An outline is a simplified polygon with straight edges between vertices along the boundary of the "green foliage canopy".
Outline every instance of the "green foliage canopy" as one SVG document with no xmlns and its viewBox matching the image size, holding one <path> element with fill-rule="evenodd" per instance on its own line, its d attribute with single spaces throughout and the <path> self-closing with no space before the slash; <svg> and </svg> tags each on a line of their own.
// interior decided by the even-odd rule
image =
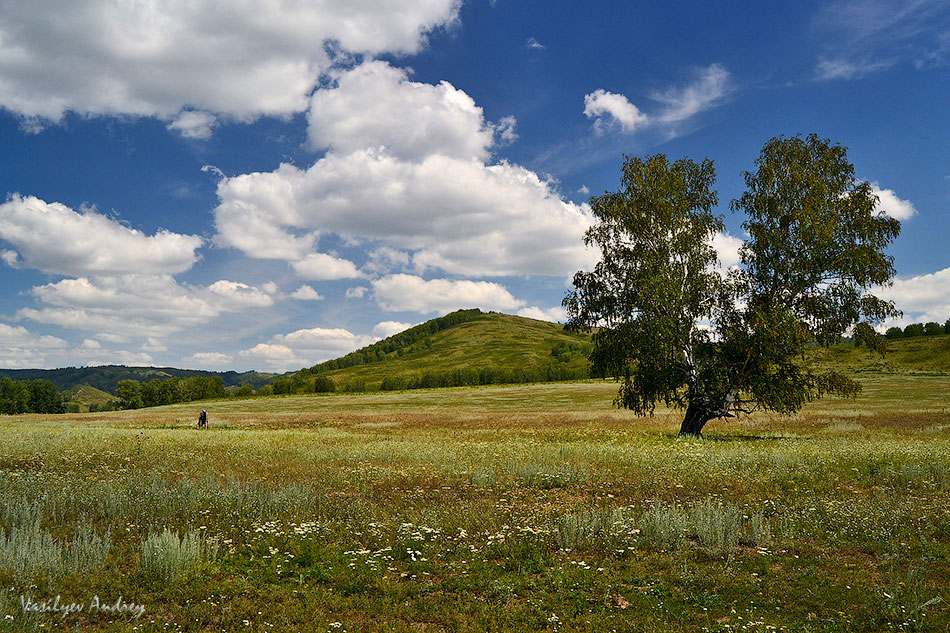
<svg viewBox="0 0 950 633">
<path fill-rule="evenodd" d="M 3 376 L 0 380 L 0 414 L 45 413 L 63 413 L 67 410 L 62 395 L 51 381 L 43 379 L 28 381 L 16 381 Z"/>
<path fill-rule="evenodd" d="M 29 383 L 25 381 L 15 381 L 3 376 L 0 380 L 0 413 L 14 415 L 28 412 L 30 404 L 30 394 Z"/>
</svg>

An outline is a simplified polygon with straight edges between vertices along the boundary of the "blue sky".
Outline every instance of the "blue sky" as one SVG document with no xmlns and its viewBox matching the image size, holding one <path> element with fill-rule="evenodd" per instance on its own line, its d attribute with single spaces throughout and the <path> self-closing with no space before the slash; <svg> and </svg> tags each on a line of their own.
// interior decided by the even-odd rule
<svg viewBox="0 0 950 633">
<path fill-rule="evenodd" d="M 617 187 L 623 154 L 713 159 L 728 232 L 715 239 L 724 266 L 734 262 L 743 219 L 727 210 L 764 142 L 773 136 L 815 133 L 847 146 L 859 178 L 874 183 L 884 212 L 902 219 L 904 231 L 892 247 L 899 278 L 881 292 L 906 312 L 902 323 L 950 318 L 950 156 L 950 11 L 942 0 L 755 3 L 540 2 L 428 0 L 198 3 L 175 0 L 154 4 L 87 0 L 0 3 L 0 367 L 53 367 L 116 363 L 284 372 L 326 360 L 456 308 L 477 307 L 551 320 L 564 319 L 560 304 L 573 273 L 595 262 L 580 240 L 591 221 L 588 197 Z"/>
</svg>

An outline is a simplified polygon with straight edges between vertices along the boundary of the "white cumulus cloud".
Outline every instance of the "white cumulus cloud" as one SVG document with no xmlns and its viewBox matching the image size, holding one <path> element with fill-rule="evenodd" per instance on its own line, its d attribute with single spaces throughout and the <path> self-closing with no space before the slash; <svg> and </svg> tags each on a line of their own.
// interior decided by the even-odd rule
<svg viewBox="0 0 950 633">
<path fill-rule="evenodd" d="M 427 280 L 417 276 L 405 274 L 395 274 L 371 282 L 376 303 L 383 309 L 389 311 L 411 311 L 423 314 L 438 313 L 446 313 L 465 308 L 480 308 L 492 311 L 512 311 L 524 307 L 524 302 L 515 298 L 504 286 L 493 282 L 479 281 L 439 279 Z"/>
<path fill-rule="evenodd" d="M 309 253 L 302 260 L 291 263 L 298 276 L 310 280 L 330 280 L 360 278 L 365 277 L 365 274 L 360 272 L 353 262 L 322 253 Z"/>
<path fill-rule="evenodd" d="M 175 332 L 202 327 L 223 313 L 243 311 L 271 306 L 274 300 L 261 290 L 243 283 L 222 280 L 205 287 L 179 284 L 171 275 L 128 275 L 65 279 L 33 288 L 31 292 L 41 305 L 37 308 L 22 308 L 16 316 L 47 324 L 84 331 L 120 333 L 124 335 L 161 338 Z M 112 341 L 114 335 L 100 335 L 95 338 Z"/>
<path fill-rule="evenodd" d="M 289 295 L 292 298 L 299 300 L 308 300 L 313 301 L 322 300 L 324 297 L 319 294 L 311 285 L 302 285 Z"/>
<path fill-rule="evenodd" d="M 13 326 L 0 322 L 0 367 L 9 368 L 29 368 L 45 366 L 49 355 L 61 353 L 68 345 L 65 340 L 52 336 L 35 334 L 21 326 Z"/>
<path fill-rule="evenodd" d="M 201 140 L 206 140 L 211 138 L 213 130 L 217 123 L 217 118 L 210 113 L 197 111 L 184 111 L 177 116 L 172 122 L 167 125 L 168 129 L 179 133 L 182 137 Z"/>
<path fill-rule="evenodd" d="M 264 290 L 243 283 L 226 280 L 219 280 L 210 285 L 207 290 L 211 295 L 212 303 L 218 310 L 238 310 L 246 308 L 271 306 L 274 302 L 269 293 Z"/>
<path fill-rule="evenodd" d="M 96 350 L 90 350 L 83 348 L 73 349 L 73 354 L 85 365 L 90 366 L 113 365 L 119 364 L 129 366 L 150 366 L 155 364 L 154 357 L 146 352 L 135 352 L 127 350 L 110 350 L 106 349 Z"/>
<path fill-rule="evenodd" d="M 227 353 L 215 352 L 198 352 L 182 359 L 186 368 L 209 369 L 216 369 L 229 366 L 233 360 L 233 356 Z"/>
<path fill-rule="evenodd" d="M 415 53 L 424 46 L 428 32 L 457 20 L 459 0 L 413 0 L 284 2 L 280 0 L 220 4 L 175 0 L 151 3 L 92 0 L 65 3 L 54 0 L 34 0 L 28 3 L 4 2 L 0 33 L 0 105 L 26 118 L 32 128 L 43 125 L 41 120 L 58 121 L 67 110 L 83 114 L 154 116 L 170 121 L 173 129 L 199 139 L 208 132 L 211 120 L 189 112 L 223 115 L 233 120 L 248 121 L 262 115 L 284 116 L 304 111 L 320 75 L 330 69 L 335 57 L 347 54 Z"/>
<path fill-rule="evenodd" d="M 897 277 L 890 287 L 879 288 L 874 294 L 882 298 L 894 301 L 897 307 L 905 313 L 906 323 L 936 321 L 942 324 L 950 315 L 950 267 L 935 272 L 906 278 Z"/>
<path fill-rule="evenodd" d="M 341 356 L 377 341 L 378 337 L 367 335 L 356 335 L 343 328 L 310 328 L 273 336 L 268 343 L 260 343 L 251 348 L 238 352 L 241 357 L 263 362 L 274 371 L 285 371 L 311 366 L 320 362 Z"/>
<path fill-rule="evenodd" d="M 717 232 L 712 237 L 712 245 L 716 251 L 719 261 L 720 267 L 725 270 L 734 266 L 738 266 L 740 262 L 739 250 L 745 241 L 726 232 Z"/>
<path fill-rule="evenodd" d="M 648 123 L 649 118 L 644 114 L 622 94 L 613 93 L 602 89 L 599 89 L 586 95 L 584 101 L 585 105 L 584 110 L 585 116 L 594 121 L 594 129 L 600 133 L 604 132 L 615 123 L 619 125 L 624 132 L 632 132 Z"/>
<path fill-rule="evenodd" d="M 560 306 L 547 309 L 543 309 L 539 307 L 533 306 L 532 307 L 524 308 L 517 312 L 518 316 L 549 322 L 565 322 L 567 319 L 566 311 Z"/>
<path fill-rule="evenodd" d="M 878 210 L 883 211 L 886 215 L 899 220 L 906 220 L 917 214 L 917 210 L 910 201 L 900 198 L 893 190 L 881 188 L 877 183 L 872 183 L 872 187 L 873 193 L 879 197 Z"/>
<path fill-rule="evenodd" d="M 495 138 L 496 145 L 509 145 L 520 138 L 516 131 L 517 121 L 514 116 L 507 116 L 500 119 L 498 123 L 491 125 Z"/>
<path fill-rule="evenodd" d="M 438 85 L 410 82 L 405 72 L 382 62 L 368 62 L 337 76 L 333 87 L 315 92 L 310 118 L 312 144 L 330 150 L 308 169 L 282 163 L 274 172 L 245 174 L 219 180 L 215 244 L 237 248 L 252 257 L 288 259 L 303 277 L 321 267 L 309 265 L 312 258 L 325 262 L 325 256 L 313 254 L 318 234 L 329 233 L 376 246 L 376 253 L 408 252 L 417 273 L 433 267 L 462 276 L 541 274 L 568 275 L 591 261 L 581 239 L 592 221 L 588 206 L 563 201 L 555 184 L 516 164 L 487 162 L 493 143 L 514 140 L 514 120 L 506 118 L 496 125 L 485 121 L 483 112 L 468 95 L 445 82 Z M 382 273 L 397 260 L 373 257 L 366 270 Z M 342 271 L 356 278 L 356 266 Z"/>
<path fill-rule="evenodd" d="M 368 147 L 385 146 L 389 154 L 400 159 L 417 161 L 435 153 L 460 158 L 487 158 L 489 149 L 493 142 L 493 127 L 485 122 L 482 110 L 469 95 L 444 81 L 437 85 L 409 81 L 406 72 L 381 61 L 372 61 L 340 74 L 335 88 L 315 91 L 309 115 L 309 141 L 315 149 L 328 148 L 338 153 L 347 153 Z"/>
<path fill-rule="evenodd" d="M 593 220 L 588 207 L 564 201 L 549 183 L 527 169 L 504 162 L 492 165 L 435 154 L 418 163 L 399 160 L 382 150 L 363 150 L 342 156 L 331 153 L 306 170 L 284 163 L 275 172 L 246 174 L 222 180 L 218 186 L 219 205 L 215 211 L 218 234 L 214 240 L 221 245 L 239 248 L 252 257 L 289 257 L 291 247 L 274 254 L 267 243 L 259 251 L 242 228 L 249 218 L 268 218 L 274 231 L 317 230 L 384 243 L 391 248 L 414 251 L 413 264 L 422 270 L 431 267 L 466 276 L 493 275 L 568 275 L 590 263 L 591 257 L 581 240 Z M 305 259 L 304 249 L 295 255 L 301 261 Z"/>
<path fill-rule="evenodd" d="M 161 231 L 150 237 L 92 210 L 75 211 L 60 203 L 48 203 L 35 197 L 14 195 L 0 206 L 0 238 L 16 249 L 17 258 L 4 256 L 6 263 L 19 267 L 32 268 L 45 272 L 69 275 L 143 273 L 177 273 L 190 269 L 198 257 L 196 250 L 204 243 L 201 237 Z"/>
<path fill-rule="evenodd" d="M 382 274 L 404 269 L 408 267 L 410 262 L 410 257 L 408 252 L 403 251 L 386 246 L 382 246 L 369 252 L 369 261 L 364 268 Z"/>
<path fill-rule="evenodd" d="M 379 323 L 373 328 L 372 332 L 374 336 L 384 339 L 399 333 L 413 327 L 413 324 L 390 321 L 384 321 Z"/>
<path fill-rule="evenodd" d="M 253 347 L 239 352 L 242 357 L 261 359 L 271 364 L 278 363 L 282 365 L 288 363 L 297 366 L 302 364 L 307 361 L 297 358 L 292 349 L 288 346 L 280 344 L 273 344 L 259 343 Z"/>
</svg>

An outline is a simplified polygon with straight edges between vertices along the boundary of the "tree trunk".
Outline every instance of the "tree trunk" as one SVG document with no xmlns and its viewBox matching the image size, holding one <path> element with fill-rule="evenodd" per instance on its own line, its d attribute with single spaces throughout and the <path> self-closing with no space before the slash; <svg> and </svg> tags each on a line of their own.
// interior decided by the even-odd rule
<svg viewBox="0 0 950 633">
<path fill-rule="evenodd" d="M 685 416 L 680 429 L 679 435 L 683 437 L 691 437 L 702 438 L 701 431 L 704 426 L 711 418 L 705 407 L 698 405 L 695 401 L 691 401 L 686 411 Z"/>
</svg>

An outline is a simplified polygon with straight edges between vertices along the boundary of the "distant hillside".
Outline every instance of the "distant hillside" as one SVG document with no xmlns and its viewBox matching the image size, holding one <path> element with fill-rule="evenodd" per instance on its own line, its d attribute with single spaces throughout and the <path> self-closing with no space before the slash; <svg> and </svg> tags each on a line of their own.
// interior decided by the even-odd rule
<svg viewBox="0 0 950 633">
<path fill-rule="evenodd" d="M 80 384 L 62 393 L 66 406 L 66 411 L 75 413 L 82 412 L 87 412 L 91 410 L 103 410 L 103 408 L 113 408 L 118 406 L 118 399 L 109 393 L 86 384 Z"/>
<path fill-rule="evenodd" d="M 93 404 L 101 405 L 116 399 L 114 395 L 86 384 L 81 384 L 68 390 L 69 400 L 78 404 L 87 406 Z"/>
<path fill-rule="evenodd" d="M 340 358 L 298 372 L 296 376 L 311 384 L 319 376 L 331 377 L 340 387 L 357 384 L 368 390 L 380 389 L 386 379 L 397 388 L 414 380 L 434 380 L 453 372 L 466 372 L 468 384 L 480 384 L 476 381 L 504 382 L 506 377 L 517 381 L 524 378 L 545 380 L 549 377 L 586 377 L 590 339 L 588 335 L 565 332 L 562 325 L 521 317 L 496 313 L 484 313 L 476 309 L 458 311 L 422 324 Z"/>
<path fill-rule="evenodd" d="M 557 372 L 571 378 L 586 376 L 591 340 L 589 335 L 565 332 L 562 325 L 499 313 L 484 313 L 478 310 L 463 310 L 427 322 L 340 358 L 322 363 L 279 380 L 295 379 L 321 391 L 315 381 L 330 377 L 338 389 L 371 390 L 417 386 L 440 386 L 439 379 L 461 372 L 467 373 L 462 384 L 479 384 L 475 376 L 486 372 L 509 373 L 515 383 L 526 376 L 531 380 L 557 379 Z M 851 343 L 808 350 L 809 359 L 823 366 L 835 366 L 847 372 L 856 371 L 950 373 L 950 334 L 889 340 L 885 359 Z"/>
<path fill-rule="evenodd" d="M 879 354 L 873 354 L 865 347 L 856 347 L 852 344 L 835 345 L 827 349 L 814 349 L 809 352 L 813 359 L 824 365 L 837 365 L 851 370 L 896 373 L 950 373 L 950 335 L 936 335 L 932 336 L 917 336 L 909 338 L 887 340 L 886 354 L 883 359 Z"/>
<path fill-rule="evenodd" d="M 162 379 L 173 377 L 185 378 L 197 376 L 208 377 L 221 376 L 225 387 L 236 386 L 247 383 L 256 389 L 272 381 L 277 374 L 265 374 L 252 371 L 240 373 L 232 371 L 220 372 L 181 369 L 166 367 L 131 367 L 116 365 L 74 368 L 74 367 L 48 370 L 38 369 L 0 369 L 0 377 L 8 377 L 14 380 L 26 380 L 45 379 L 50 381 L 62 392 L 84 384 L 114 395 L 117 384 L 120 380 L 131 379 L 146 382 L 156 378 Z"/>
</svg>

